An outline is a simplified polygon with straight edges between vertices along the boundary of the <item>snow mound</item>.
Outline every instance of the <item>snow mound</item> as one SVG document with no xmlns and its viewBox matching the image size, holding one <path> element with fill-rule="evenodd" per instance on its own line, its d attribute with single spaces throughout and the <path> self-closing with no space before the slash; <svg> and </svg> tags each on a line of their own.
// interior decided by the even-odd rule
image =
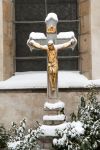
<svg viewBox="0 0 100 150">
<path fill-rule="evenodd" d="M 60 109 L 60 110 L 64 108 L 65 104 L 63 102 L 59 101 L 55 103 L 51 103 L 47 102 L 44 104 L 44 109 L 55 110 L 56 109 Z"/>
<path fill-rule="evenodd" d="M 43 116 L 43 120 L 57 120 L 61 121 L 65 120 L 65 115 L 64 114 L 60 114 L 58 115 L 47 115 Z"/>
</svg>

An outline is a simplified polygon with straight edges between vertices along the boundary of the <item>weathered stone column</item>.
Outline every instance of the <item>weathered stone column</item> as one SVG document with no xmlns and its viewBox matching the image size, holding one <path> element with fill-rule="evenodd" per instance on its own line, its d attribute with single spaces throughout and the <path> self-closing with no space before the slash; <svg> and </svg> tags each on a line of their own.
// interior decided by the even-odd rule
<svg viewBox="0 0 100 150">
<path fill-rule="evenodd" d="M 2 9 L 3 5 L 3 4 L 2 0 L 0 0 L 0 80 L 4 79 L 3 78 L 3 7 Z"/>
<path fill-rule="evenodd" d="M 100 32 L 99 34 L 100 26 L 100 21 L 99 17 L 100 11 L 100 1 L 98 0 L 80 0 L 79 3 L 79 9 L 80 27 L 80 67 L 81 73 L 85 75 L 89 79 L 95 79 L 100 78 L 100 68 L 99 70 L 100 62 L 100 49 L 99 51 L 100 45 Z"/>
<path fill-rule="evenodd" d="M 80 41 L 79 45 L 80 45 L 79 49 L 80 55 L 80 59 L 79 64 L 81 73 L 85 75 L 88 79 L 91 79 L 92 75 L 91 70 L 92 72 L 92 60 L 91 56 L 92 58 L 91 53 L 91 21 L 90 17 L 91 15 L 90 4 L 90 0 L 80 0 L 79 3 L 79 13 L 80 27 L 80 31 L 79 40 L 80 38 L 79 42 Z"/>
<path fill-rule="evenodd" d="M 13 45 L 14 41 L 13 32 L 13 19 L 12 15 L 13 15 L 12 9 L 12 5 L 13 5 L 12 1 L 8 0 L 0 0 L 0 80 L 4 80 L 10 77 L 11 75 L 12 77 L 13 71 L 13 50 L 14 52 Z"/>
</svg>

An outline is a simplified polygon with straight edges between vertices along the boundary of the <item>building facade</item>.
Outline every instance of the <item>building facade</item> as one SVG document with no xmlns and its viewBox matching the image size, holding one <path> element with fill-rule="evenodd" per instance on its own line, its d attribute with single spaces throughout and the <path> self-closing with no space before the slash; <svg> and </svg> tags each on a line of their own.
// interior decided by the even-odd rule
<svg viewBox="0 0 100 150">
<path fill-rule="evenodd" d="M 66 31 L 74 30 L 75 34 L 78 39 L 78 45 L 74 52 L 75 53 L 69 52 L 63 52 L 63 54 L 59 54 L 60 68 L 62 70 L 74 70 L 78 71 L 89 79 L 100 79 L 100 68 L 99 70 L 100 62 L 100 53 L 99 49 L 100 45 L 100 29 L 99 31 L 100 23 L 99 17 L 100 9 L 100 0 L 59 0 L 58 6 L 56 0 L 41 0 L 41 3 L 36 0 L 32 1 L 33 0 L 23 0 L 23 4 L 21 0 L 0 0 L 0 80 L 2 81 L 7 79 L 14 75 L 16 71 L 20 72 L 25 71 L 35 71 L 39 70 L 41 71 L 46 69 L 46 55 L 41 52 L 34 52 L 34 54 L 30 54 L 28 47 L 26 46 L 26 42 L 28 38 L 29 33 L 33 31 L 38 32 L 45 32 L 45 25 L 44 21 L 47 13 L 53 11 L 57 14 L 60 21 L 58 25 L 58 32 L 62 30 Z M 0 99 L 1 103 L 0 110 L 1 121 L 7 123 L 15 120 L 19 120 L 26 115 L 30 121 L 35 115 L 34 119 L 38 118 L 41 119 L 43 103 L 45 103 L 46 91 L 42 91 L 38 90 L 37 91 L 31 90 L 27 90 L 4 91 L 0 91 Z M 66 105 L 66 111 L 68 115 L 73 111 L 76 111 L 79 100 L 79 96 L 82 92 L 80 89 L 76 90 L 65 89 L 65 91 L 60 91 L 60 96 Z M 38 62 L 39 66 L 37 70 L 35 67 Z M 70 99 L 70 101 L 66 101 L 66 99 Z M 38 14 L 34 12 L 40 12 Z M 37 17 L 38 15 L 39 19 L 38 21 Z M 41 97 L 39 94 L 37 93 L 41 93 Z M 56 9 L 51 9 L 54 7 Z M 61 12 L 62 8 L 64 10 Z M 63 11 L 68 13 L 63 13 Z M 66 68 L 66 63 L 68 65 Z M 29 12 L 29 15 L 26 14 Z M 62 58 L 66 55 L 66 57 Z M 37 113 L 37 109 L 39 110 Z"/>
<path fill-rule="evenodd" d="M 33 1 L 32 7 L 30 8 L 31 4 L 31 0 L 27 3 L 23 1 L 23 4 L 21 1 L 11 0 L 1 0 L 0 3 L 0 58 L 1 56 L 0 63 L 0 80 L 4 80 L 10 77 L 17 71 L 25 71 L 36 70 L 36 68 L 29 67 L 24 67 L 27 66 L 27 58 L 29 62 L 29 66 L 33 66 L 36 60 L 32 60 L 31 55 L 28 51 L 26 47 L 22 47 L 27 43 L 25 43 L 27 39 L 30 32 L 34 31 L 41 32 L 40 29 L 41 30 L 45 32 L 44 24 L 43 20 L 44 21 L 46 13 L 53 11 L 52 8 L 52 4 L 55 8 L 59 8 L 54 10 L 59 13 L 57 17 L 61 20 L 60 21 L 58 25 L 58 32 L 63 29 L 64 31 L 67 30 L 67 31 L 74 30 L 78 36 L 78 51 L 77 51 L 72 55 L 76 56 L 77 60 L 76 62 L 74 57 L 73 61 L 72 59 L 68 60 L 63 63 L 69 63 L 70 66 L 64 69 L 69 71 L 72 66 L 72 69 L 71 70 L 78 70 L 83 74 L 89 79 L 95 79 L 99 78 L 100 72 L 98 68 L 99 68 L 99 52 L 99 23 L 100 25 L 99 18 L 99 0 L 93 1 L 95 0 L 83 0 L 73 1 L 71 0 L 68 4 L 68 0 L 63 1 L 65 7 L 59 3 L 58 5 L 54 5 L 57 3 L 56 0 L 54 4 L 47 3 L 45 4 L 43 0 L 39 5 L 37 2 Z M 64 17 L 64 15 L 60 13 L 60 9 L 64 9 L 62 10 L 68 13 Z M 38 8 L 38 4 L 40 8 L 40 15 L 35 14 Z M 28 15 L 25 14 L 25 9 L 26 8 L 30 10 Z M 42 65 L 45 69 L 45 62 L 46 60 L 44 58 Z M 45 54 L 41 53 L 39 54 L 34 54 L 39 57 L 40 55 L 44 56 Z M 73 64 L 70 64 L 70 62 L 74 62 L 74 65 L 77 64 L 73 68 Z M 64 64 L 60 64 L 62 70 Z M 63 54 L 69 56 L 73 54 Z M 75 8 L 77 7 L 77 13 L 75 9 Z M 22 65 L 22 68 L 18 67 Z M 26 7 L 24 7 L 23 8 L 24 4 Z M 62 6 L 61 8 L 58 6 Z M 71 9 L 71 5 L 73 6 Z M 32 16 L 31 12 L 33 12 Z M 33 8 L 34 12 L 32 11 Z M 76 24 L 74 23 L 79 22 Z M 28 56 L 28 58 L 25 57 Z M 30 2 L 30 7 L 29 5 Z M 68 6 L 66 5 L 69 4 Z M 32 19 L 33 16 L 33 21 Z M 40 18 L 38 19 L 35 18 Z M 71 26 L 72 28 L 69 27 Z M 27 34 L 24 33 L 26 32 Z M 25 37 L 24 39 L 22 38 Z M 40 59 L 38 62 L 39 63 Z M 40 69 L 41 71 L 41 66 Z M 51 5 L 51 9 L 50 8 Z"/>
</svg>

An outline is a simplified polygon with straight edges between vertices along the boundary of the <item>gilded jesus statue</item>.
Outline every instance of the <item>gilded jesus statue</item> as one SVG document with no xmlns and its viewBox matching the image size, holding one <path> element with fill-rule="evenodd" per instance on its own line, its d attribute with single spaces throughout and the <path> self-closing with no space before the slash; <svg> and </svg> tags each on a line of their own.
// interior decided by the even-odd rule
<svg viewBox="0 0 100 150">
<path fill-rule="evenodd" d="M 67 42 L 66 42 L 62 44 L 54 45 L 53 41 L 51 40 L 48 41 L 48 45 L 42 45 L 38 43 L 32 39 L 28 39 L 27 44 L 29 47 L 31 51 L 35 48 L 36 48 L 47 51 L 48 59 L 47 69 L 48 71 L 49 76 L 49 80 L 52 92 L 53 91 L 55 91 L 57 79 L 58 67 L 57 51 L 64 48 L 71 48 L 75 46 L 77 42 L 76 38 L 74 36 L 72 39 Z"/>
</svg>

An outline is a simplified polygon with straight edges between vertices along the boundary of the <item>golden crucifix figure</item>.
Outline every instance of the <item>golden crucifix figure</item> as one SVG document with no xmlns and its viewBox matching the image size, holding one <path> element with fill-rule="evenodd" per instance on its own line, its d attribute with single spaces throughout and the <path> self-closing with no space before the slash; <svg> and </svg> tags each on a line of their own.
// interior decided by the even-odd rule
<svg viewBox="0 0 100 150">
<path fill-rule="evenodd" d="M 72 39 L 67 42 L 66 42 L 62 44 L 54 45 L 53 41 L 51 40 L 48 41 L 48 45 L 42 45 L 38 43 L 32 39 L 28 39 L 27 44 L 30 48 L 30 50 L 33 50 L 35 48 L 41 49 L 47 51 L 48 59 L 47 69 L 48 71 L 49 76 L 49 80 L 52 92 L 53 91 L 57 90 L 56 89 L 57 76 L 58 72 L 58 62 L 57 55 L 57 51 L 61 49 L 70 47 L 71 49 L 75 44 L 76 46 L 77 41 L 75 37 L 72 38 Z"/>
</svg>

